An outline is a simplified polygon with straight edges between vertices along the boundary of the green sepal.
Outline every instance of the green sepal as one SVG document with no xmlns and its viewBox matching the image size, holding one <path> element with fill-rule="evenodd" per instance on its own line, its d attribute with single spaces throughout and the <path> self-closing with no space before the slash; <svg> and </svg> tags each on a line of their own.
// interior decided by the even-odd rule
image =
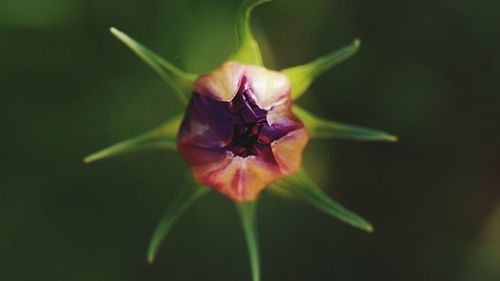
<svg viewBox="0 0 500 281">
<path fill-rule="evenodd" d="M 253 281 L 260 281 L 260 258 L 258 242 L 257 225 L 256 211 L 257 207 L 257 200 L 247 202 L 235 202 L 242 225 L 243 229 L 248 250 L 249 257 L 252 276 Z"/>
<path fill-rule="evenodd" d="M 278 197 L 284 198 L 285 199 L 289 199 L 293 200 L 294 199 L 298 199 L 297 195 L 289 190 L 280 186 L 276 184 L 271 184 L 266 188 L 266 192 L 269 192 Z"/>
<path fill-rule="evenodd" d="M 184 114 L 180 114 L 168 120 L 158 127 L 137 137 L 117 143 L 94 153 L 84 158 L 84 162 L 86 164 L 107 158 L 138 151 L 154 149 L 165 149 L 176 150 L 176 137 Z"/>
<path fill-rule="evenodd" d="M 359 39 L 355 39 L 351 44 L 341 49 L 319 58 L 306 64 L 293 67 L 282 70 L 288 77 L 291 83 L 291 95 L 294 100 L 298 98 L 304 94 L 315 79 L 320 75 L 332 67 L 344 61 L 354 55 L 358 50 L 361 44 Z"/>
<path fill-rule="evenodd" d="M 193 88 L 193 84 L 197 77 L 197 75 L 186 72 L 178 68 L 161 57 L 149 49 L 133 39 L 126 34 L 115 28 L 111 27 L 110 29 L 111 33 L 126 45 L 158 74 L 169 86 L 173 87 L 180 100 L 186 104 Z"/>
<path fill-rule="evenodd" d="M 316 116 L 296 105 L 294 105 L 292 109 L 294 113 L 304 124 L 311 138 L 337 138 L 364 141 L 379 141 L 394 142 L 398 140 L 398 137 L 380 130 L 345 124 L 333 121 L 326 120 Z"/>
<path fill-rule="evenodd" d="M 252 33 L 250 23 L 251 13 L 254 8 L 262 3 L 272 1 L 270 0 L 245 0 L 239 7 L 236 18 L 236 26 L 237 46 L 235 52 L 231 55 L 230 60 L 238 61 L 243 64 L 249 64 L 262 66 L 263 62 L 261 52 L 259 46 Z"/>
<path fill-rule="evenodd" d="M 155 229 L 149 244 L 147 254 L 147 260 L 149 264 L 153 264 L 157 255 L 159 249 L 166 236 L 180 217 L 187 211 L 192 204 L 208 192 L 211 189 L 193 181 L 191 184 L 181 189 L 171 202 Z"/>
<path fill-rule="evenodd" d="M 305 200 L 317 208 L 334 217 L 356 228 L 369 232 L 373 232 L 373 226 L 360 216 L 348 210 L 323 192 L 317 185 L 312 182 L 302 170 L 293 175 L 277 181 L 272 184 L 275 185 L 279 188 L 287 189 L 299 197 Z"/>
</svg>

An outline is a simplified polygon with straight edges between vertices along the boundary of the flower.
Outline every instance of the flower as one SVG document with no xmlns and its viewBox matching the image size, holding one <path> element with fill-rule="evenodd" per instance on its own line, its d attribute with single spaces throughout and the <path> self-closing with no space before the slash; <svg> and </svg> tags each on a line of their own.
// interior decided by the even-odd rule
<svg viewBox="0 0 500 281">
<path fill-rule="evenodd" d="M 154 261 L 161 243 L 179 217 L 198 199 L 212 189 L 216 189 L 234 201 L 240 216 L 248 248 L 253 280 L 260 281 L 260 267 L 256 225 L 256 209 L 259 193 L 267 186 L 271 190 L 302 198 L 313 206 L 350 225 L 370 233 L 374 229 L 365 219 L 348 210 L 324 193 L 306 174 L 301 168 L 302 153 L 310 138 L 339 138 L 369 141 L 397 141 L 396 137 L 382 131 L 344 124 L 320 118 L 292 103 L 303 95 L 314 80 L 325 71 L 356 53 L 361 43 L 356 39 L 352 44 L 306 64 L 288 68 L 278 72 L 264 68 L 259 47 L 251 32 L 249 23 L 251 11 L 258 5 L 269 0 L 245 0 L 241 5 L 236 19 L 237 48 L 228 61 L 214 71 L 204 75 L 191 74 L 179 69 L 119 30 L 111 27 L 111 32 L 142 59 L 172 87 L 182 102 L 189 101 L 185 114 L 179 114 L 158 127 L 140 136 L 116 144 L 92 154 L 83 160 L 87 163 L 143 149 L 178 149 L 192 168 L 193 181 L 189 181 L 173 200 L 154 232 L 148 248 L 147 258 L 150 263 Z"/>
<path fill-rule="evenodd" d="M 262 189 L 277 179 L 294 173 L 300 168 L 302 153 L 308 140 L 308 135 L 301 122 L 291 111 L 290 83 L 286 75 L 257 66 L 245 65 L 231 61 L 210 73 L 199 77 L 195 83 L 192 97 L 178 135 L 177 145 L 181 153 L 192 167 L 194 176 L 198 181 L 223 193 L 233 200 L 242 201 L 254 200 Z"/>
</svg>

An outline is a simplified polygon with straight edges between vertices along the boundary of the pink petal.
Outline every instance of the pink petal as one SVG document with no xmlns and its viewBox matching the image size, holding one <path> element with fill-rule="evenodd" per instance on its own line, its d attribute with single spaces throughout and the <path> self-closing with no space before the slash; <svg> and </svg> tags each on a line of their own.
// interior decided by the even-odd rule
<svg viewBox="0 0 500 281">
<path fill-rule="evenodd" d="M 219 68 L 207 74 L 200 76 L 197 80 L 194 86 L 194 92 L 204 95 L 207 95 L 219 101 L 230 101 L 236 94 L 239 88 L 241 80 L 245 70 L 245 66 L 235 62 L 227 62 Z"/>
<path fill-rule="evenodd" d="M 290 83 L 286 75 L 257 66 L 244 65 L 234 62 L 227 62 L 215 71 L 199 77 L 195 84 L 192 97 L 178 135 L 178 148 L 191 167 L 195 178 L 201 183 L 217 190 L 233 200 L 240 201 L 249 201 L 255 199 L 262 190 L 274 180 L 291 174 L 300 168 L 302 153 L 308 141 L 308 135 L 301 122 L 291 111 Z"/>
<path fill-rule="evenodd" d="M 275 141 L 271 144 L 274 156 L 280 168 L 283 175 L 290 175 L 299 170 L 301 164 L 303 151 L 309 139 L 307 131 L 303 128 L 292 131 L 278 140 Z"/>
<path fill-rule="evenodd" d="M 250 201 L 256 198 L 259 193 L 270 183 L 275 179 L 280 176 L 280 171 L 275 163 L 265 161 L 255 156 L 241 157 L 237 156 L 232 158 L 229 162 L 225 161 L 218 165 L 217 169 L 206 170 L 202 169 L 193 169 L 196 179 L 204 184 L 210 186 L 234 200 L 239 201 Z"/>
<path fill-rule="evenodd" d="M 284 74 L 261 67 L 250 65 L 246 67 L 245 74 L 249 82 L 252 92 L 255 96 L 257 105 L 261 108 L 267 110 L 272 109 L 270 108 L 290 99 L 290 83 L 288 77 Z"/>
</svg>

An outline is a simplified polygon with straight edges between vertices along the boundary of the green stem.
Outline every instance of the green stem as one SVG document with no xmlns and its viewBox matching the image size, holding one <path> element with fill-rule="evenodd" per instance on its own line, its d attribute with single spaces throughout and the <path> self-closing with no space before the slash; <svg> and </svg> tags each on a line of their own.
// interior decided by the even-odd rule
<svg viewBox="0 0 500 281">
<path fill-rule="evenodd" d="M 258 243 L 257 232 L 256 212 L 257 202 L 256 200 L 249 202 L 240 202 L 236 203 L 236 205 L 241 221 L 247 245 L 251 268 L 252 276 L 252 281 L 260 281 L 260 260 Z"/>
</svg>

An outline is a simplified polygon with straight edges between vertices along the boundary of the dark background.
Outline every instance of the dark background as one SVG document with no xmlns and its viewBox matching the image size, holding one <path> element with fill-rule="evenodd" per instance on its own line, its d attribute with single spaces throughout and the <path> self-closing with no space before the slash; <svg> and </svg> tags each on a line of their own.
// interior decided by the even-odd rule
<svg viewBox="0 0 500 281">
<path fill-rule="evenodd" d="M 260 204 L 259 221 L 262 255 L 263 280 L 440 280 L 479 281 L 500 280 L 500 134 L 499 129 L 500 81 L 500 0 L 446 0 L 434 1 L 393 0 L 375 1 L 345 0 L 274 1 L 255 10 L 253 24 L 262 45 L 268 67 L 279 69 L 302 63 L 361 38 L 363 45 L 357 56 L 321 76 L 299 103 L 320 115 L 335 120 L 383 129 L 400 136 L 400 143 L 368 143 L 333 140 L 311 141 L 306 153 L 305 167 L 314 179 L 339 201 L 375 224 L 376 233 L 369 235 L 347 226 L 302 203 L 280 199 L 265 191 Z M 1 120 L 0 179 L 0 280 L 251 280 L 246 249 L 236 212 L 231 202 L 215 192 L 200 201 L 183 217 L 164 243 L 155 266 L 148 266 L 145 258 L 147 243 L 156 224 L 173 194 L 182 187 L 186 164 L 176 152 L 153 151 L 118 157 L 87 166 L 80 161 L 88 153 L 153 128 L 183 109 L 170 88 L 107 31 L 114 25 L 178 65 L 196 73 L 207 72 L 223 62 L 234 47 L 233 20 L 239 1 L 187 0 L 126 1 L 110 0 L 0 0 L 0 116 Z"/>
</svg>

